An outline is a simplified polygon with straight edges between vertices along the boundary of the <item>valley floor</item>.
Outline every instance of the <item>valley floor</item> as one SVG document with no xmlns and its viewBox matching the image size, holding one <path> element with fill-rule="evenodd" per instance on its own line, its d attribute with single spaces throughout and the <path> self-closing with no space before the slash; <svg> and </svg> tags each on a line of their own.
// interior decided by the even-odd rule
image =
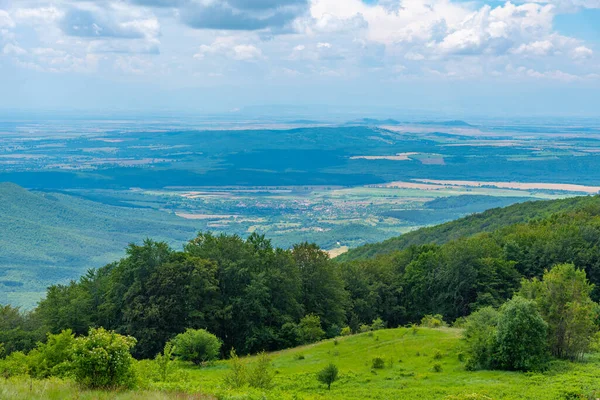
<svg viewBox="0 0 600 400">
<path fill-rule="evenodd" d="M 224 377 L 229 370 L 229 361 L 220 361 L 208 367 L 195 367 L 180 363 L 167 382 L 152 381 L 150 377 L 151 361 L 138 362 L 141 391 L 112 392 L 80 391 L 73 383 L 58 380 L 38 381 L 26 379 L 0 380 L 0 398 L 8 400 L 27 399 L 117 399 L 122 400 L 149 399 L 391 399 L 596 399 L 600 393 L 600 358 L 596 354 L 589 356 L 583 363 L 553 362 L 545 373 L 534 373 L 487 371 L 466 372 L 461 355 L 460 330 L 451 328 L 430 329 L 426 328 L 398 328 L 360 334 L 278 352 L 271 354 L 274 376 L 274 387 L 269 390 L 246 389 L 232 390 L 225 386 Z M 316 373 L 331 361 L 339 367 L 340 376 L 329 391 L 315 379 Z M 384 369 L 372 369 L 373 357 L 382 357 L 385 361 Z M 255 358 L 249 357 L 243 360 L 251 364 Z"/>
</svg>

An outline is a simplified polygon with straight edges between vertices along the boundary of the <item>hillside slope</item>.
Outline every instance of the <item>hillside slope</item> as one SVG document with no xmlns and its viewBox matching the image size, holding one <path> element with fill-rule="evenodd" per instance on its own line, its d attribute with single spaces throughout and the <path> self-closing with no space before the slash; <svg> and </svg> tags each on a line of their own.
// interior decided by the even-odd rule
<svg viewBox="0 0 600 400">
<path fill-rule="evenodd" d="M 303 399 L 307 400 L 388 399 L 456 400 L 479 399 L 535 400 L 595 398 L 598 374 L 600 370 L 596 354 L 589 357 L 592 362 L 580 363 L 559 362 L 554 364 L 544 373 L 522 373 L 499 371 L 465 371 L 464 362 L 458 361 L 461 351 L 460 330 L 449 328 L 433 329 L 419 328 L 415 331 L 409 328 L 398 328 L 348 336 L 269 354 L 274 372 L 271 389 L 254 389 L 247 386 L 237 389 L 229 389 L 223 381 L 231 368 L 231 361 L 219 361 L 201 368 L 180 362 L 176 362 L 176 370 L 172 370 L 167 383 L 157 381 L 150 363 L 145 361 L 137 364 L 142 387 L 136 391 L 102 392 L 84 391 L 68 380 L 37 381 L 33 386 L 29 379 L 4 381 L 0 376 L 0 384 L 4 389 L 2 398 L 8 400 L 60 398 L 133 400 L 138 399 L 251 399 L 282 400 Z M 334 363 L 339 369 L 339 379 L 332 384 L 330 391 L 316 379 L 316 373 L 329 363 Z M 386 364 L 380 369 L 372 369 L 372 359 L 381 356 Z M 257 357 L 248 357 L 241 360 L 251 368 L 256 365 Z"/>
<path fill-rule="evenodd" d="M 101 266 L 119 258 L 128 244 L 148 237 L 173 243 L 182 243 L 195 235 L 196 229 L 193 222 L 160 211 L 110 206 L 66 195 L 31 192 L 11 183 L 0 183 L 0 219 L 3 223 L 0 238 L 0 304 L 12 299 L 12 304 L 31 305 L 29 299 L 37 299 L 49 284 L 77 278 L 89 268 Z"/>
<path fill-rule="evenodd" d="M 339 261 L 347 261 L 370 258 L 404 249 L 412 245 L 417 245 L 431 243 L 443 244 L 453 240 L 483 232 L 491 232 L 503 227 L 532 220 L 546 217 L 552 214 L 584 208 L 592 204 L 600 204 L 600 196 L 581 196 L 566 199 L 543 201 L 533 201 L 516 204 L 507 207 L 492 209 L 439 225 L 419 229 L 378 243 L 368 244 L 353 249 L 335 259 Z"/>
</svg>

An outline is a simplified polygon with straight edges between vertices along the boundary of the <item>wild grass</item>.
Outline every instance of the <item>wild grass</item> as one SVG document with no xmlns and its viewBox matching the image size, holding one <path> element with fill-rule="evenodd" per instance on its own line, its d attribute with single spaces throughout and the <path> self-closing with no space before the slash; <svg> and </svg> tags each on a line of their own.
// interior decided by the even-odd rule
<svg viewBox="0 0 600 400">
<path fill-rule="evenodd" d="M 225 377 L 229 370 L 229 361 L 220 361 L 201 368 L 179 362 L 167 382 L 152 380 L 150 362 L 139 363 L 140 387 L 139 391 L 113 392 L 83 391 L 69 381 L 51 380 L 37 381 L 26 378 L 0 381 L 0 398 L 9 400 L 66 399 L 117 399 L 121 400 L 140 399 L 274 399 L 340 399 L 528 399 L 532 400 L 557 399 L 596 399 L 600 394 L 600 357 L 591 354 L 583 363 L 553 362 L 544 373 L 530 373 L 491 371 L 466 371 L 461 357 L 462 351 L 459 328 L 421 328 L 414 334 L 410 328 L 379 330 L 376 337 L 363 334 L 337 338 L 338 346 L 331 340 L 269 354 L 272 361 L 273 380 L 271 389 L 255 389 L 246 386 L 234 389 L 225 385 Z M 331 391 L 316 380 L 316 373 L 332 362 L 339 368 L 339 379 L 331 385 Z M 372 369 L 372 359 L 384 355 L 386 360 L 384 369 Z M 257 357 L 246 357 L 239 360 L 251 367 L 257 361 Z"/>
</svg>

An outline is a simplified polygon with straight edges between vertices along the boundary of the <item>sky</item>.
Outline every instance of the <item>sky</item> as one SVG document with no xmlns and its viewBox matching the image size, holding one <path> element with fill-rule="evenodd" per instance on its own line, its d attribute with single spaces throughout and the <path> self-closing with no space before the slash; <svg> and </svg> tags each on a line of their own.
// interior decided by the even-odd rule
<svg viewBox="0 0 600 400">
<path fill-rule="evenodd" d="M 445 114 L 587 116 L 600 116 L 600 0 L 532 0 L 514 1 L 403 0 L 0 0 L 0 110 L 86 110 L 228 112 L 259 105 L 313 106 L 325 113 L 331 107 L 411 110 Z"/>
</svg>

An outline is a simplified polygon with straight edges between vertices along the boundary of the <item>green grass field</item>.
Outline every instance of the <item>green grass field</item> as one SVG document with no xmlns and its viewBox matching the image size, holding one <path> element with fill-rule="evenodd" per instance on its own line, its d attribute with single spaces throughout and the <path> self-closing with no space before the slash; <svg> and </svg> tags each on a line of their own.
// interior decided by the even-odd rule
<svg viewBox="0 0 600 400">
<path fill-rule="evenodd" d="M 0 398 L 8 400 L 26 399 L 216 399 L 422 399 L 596 399 L 600 393 L 600 359 L 597 355 L 589 356 L 584 363 L 554 362 L 544 373 L 531 373 L 488 371 L 468 372 L 459 358 L 461 351 L 460 330 L 449 328 L 434 329 L 418 328 L 416 332 L 409 328 L 399 328 L 366 333 L 337 339 L 337 345 L 331 340 L 271 354 L 274 376 L 274 387 L 269 390 L 246 389 L 232 390 L 225 386 L 224 377 L 229 370 L 229 361 L 217 362 L 208 367 L 195 367 L 180 363 L 167 382 L 155 382 L 148 378 L 151 363 L 147 361 L 139 363 L 141 387 L 138 391 L 114 392 L 80 391 L 72 382 L 56 380 L 38 381 L 27 379 L 0 380 Z M 332 361 L 339 367 L 340 376 L 329 391 L 315 379 L 315 373 Z M 373 357 L 382 357 L 385 361 L 385 369 L 372 369 Z M 250 365 L 254 362 L 253 356 L 242 360 Z M 439 364 L 441 371 L 434 371 L 434 364 Z"/>
</svg>

